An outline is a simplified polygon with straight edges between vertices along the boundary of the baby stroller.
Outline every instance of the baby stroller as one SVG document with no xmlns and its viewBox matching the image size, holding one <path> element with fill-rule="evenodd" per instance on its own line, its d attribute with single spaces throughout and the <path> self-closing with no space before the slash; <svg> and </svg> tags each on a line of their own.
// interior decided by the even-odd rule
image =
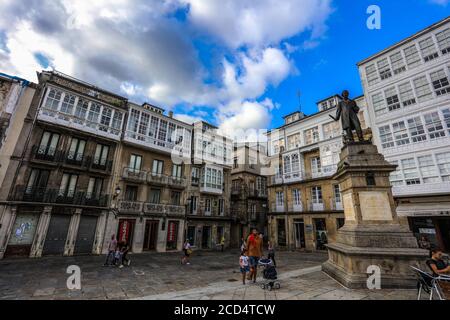
<svg viewBox="0 0 450 320">
<path fill-rule="evenodd" d="M 263 278 L 265 281 L 261 286 L 262 289 L 271 291 L 273 288 L 278 289 L 282 288 L 280 282 L 276 281 L 277 279 L 277 272 L 272 260 L 270 259 L 261 259 L 259 262 L 259 266 L 263 267 L 264 268 L 263 273 Z"/>
</svg>

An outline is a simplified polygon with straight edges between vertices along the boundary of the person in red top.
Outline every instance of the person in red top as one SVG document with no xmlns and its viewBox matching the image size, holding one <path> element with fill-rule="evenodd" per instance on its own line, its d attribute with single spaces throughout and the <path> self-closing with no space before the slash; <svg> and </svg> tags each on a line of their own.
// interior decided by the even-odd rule
<svg viewBox="0 0 450 320">
<path fill-rule="evenodd" d="M 257 273 L 257 268 L 259 261 L 263 255 L 263 239 L 261 238 L 257 229 L 253 229 L 252 234 L 248 237 L 247 242 L 247 246 L 246 244 L 250 265 L 250 271 L 248 279 L 251 280 L 253 279 L 253 283 L 257 282 L 256 281 Z"/>
</svg>

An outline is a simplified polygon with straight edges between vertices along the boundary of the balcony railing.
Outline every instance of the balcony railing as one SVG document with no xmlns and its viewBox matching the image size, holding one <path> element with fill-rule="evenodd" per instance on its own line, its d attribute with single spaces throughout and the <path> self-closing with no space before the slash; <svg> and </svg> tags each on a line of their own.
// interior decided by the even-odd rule
<svg viewBox="0 0 450 320">
<path fill-rule="evenodd" d="M 63 158 L 63 151 L 59 150 L 54 149 L 56 148 L 44 147 L 36 145 L 32 147 L 32 152 L 31 154 L 33 159 L 42 161 L 55 162 L 60 162 Z"/>
<path fill-rule="evenodd" d="M 308 210 L 311 211 L 315 211 L 313 212 L 319 211 L 323 211 L 325 210 L 325 206 L 323 202 L 321 203 L 317 203 L 309 202 L 308 205 Z"/>
<path fill-rule="evenodd" d="M 284 204 L 280 205 L 275 203 L 273 204 L 272 204 L 271 208 L 272 212 L 278 213 L 282 213 L 285 212 L 285 208 Z"/>
<path fill-rule="evenodd" d="M 29 202 L 36 203 L 61 204 L 86 206 L 101 207 L 108 207 L 110 196 L 102 194 L 98 195 L 94 195 L 85 191 L 76 191 L 62 192 L 57 189 L 52 189 L 33 187 L 17 186 L 13 195 L 11 201 Z"/>
<path fill-rule="evenodd" d="M 167 180 L 167 176 L 162 174 L 152 173 L 148 173 L 147 176 L 147 182 L 151 184 L 153 184 L 164 185 L 168 183 Z"/>
<path fill-rule="evenodd" d="M 335 201 L 338 199 L 332 199 L 331 204 L 331 209 L 333 210 L 340 211 L 344 210 L 342 201 Z"/>
<path fill-rule="evenodd" d="M 143 208 L 143 202 L 136 201 L 122 200 L 123 201 L 119 201 L 118 208 L 121 213 L 131 213 L 142 212 Z"/>
<path fill-rule="evenodd" d="M 177 188 L 186 188 L 187 186 L 187 179 L 180 177 L 168 176 L 167 179 L 168 184 L 172 187 Z"/>
<path fill-rule="evenodd" d="M 133 181 L 142 182 L 146 182 L 147 180 L 147 174 L 145 171 L 141 171 L 133 168 L 124 168 L 123 171 L 122 177 L 125 179 Z"/>
<path fill-rule="evenodd" d="M 225 217 L 227 212 L 226 210 L 219 212 L 218 208 L 212 208 L 209 210 L 208 211 L 203 208 L 198 208 L 196 214 L 196 215 L 201 216 L 206 216 L 221 217 Z"/>
<path fill-rule="evenodd" d="M 253 190 L 249 190 L 248 192 L 248 196 L 251 197 L 262 198 L 266 198 L 267 196 L 267 192 L 265 190 L 261 190 L 255 189 Z"/>
<path fill-rule="evenodd" d="M 294 203 L 289 203 L 288 206 L 288 211 L 291 212 L 301 212 L 305 211 L 303 209 L 303 204 L 301 203 L 298 204 Z"/>
</svg>

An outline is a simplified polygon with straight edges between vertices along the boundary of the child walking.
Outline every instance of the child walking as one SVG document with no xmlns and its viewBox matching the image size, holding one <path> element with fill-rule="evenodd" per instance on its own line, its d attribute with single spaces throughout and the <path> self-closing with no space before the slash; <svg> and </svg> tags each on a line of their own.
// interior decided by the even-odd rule
<svg viewBox="0 0 450 320">
<path fill-rule="evenodd" d="M 250 271 L 249 263 L 249 259 L 247 255 L 247 250 L 243 250 L 245 251 L 242 251 L 239 261 L 240 267 L 240 269 L 242 276 L 243 285 L 245 285 L 246 276 Z"/>
</svg>

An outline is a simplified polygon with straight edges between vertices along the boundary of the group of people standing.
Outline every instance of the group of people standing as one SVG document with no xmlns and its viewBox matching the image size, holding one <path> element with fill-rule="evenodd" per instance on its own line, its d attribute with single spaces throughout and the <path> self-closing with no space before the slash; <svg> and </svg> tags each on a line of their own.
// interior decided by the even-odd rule
<svg viewBox="0 0 450 320">
<path fill-rule="evenodd" d="M 263 235 L 257 229 L 253 229 L 251 234 L 249 235 L 247 239 L 241 238 L 241 255 L 239 261 L 240 269 L 243 283 L 245 286 L 246 280 L 256 283 L 257 274 L 257 270 L 259 261 L 264 255 L 263 248 Z M 268 259 L 272 260 L 274 266 L 276 266 L 275 255 L 275 251 L 272 245 L 269 240 L 268 245 Z"/>
<path fill-rule="evenodd" d="M 131 260 L 127 258 L 127 254 L 128 254 L 130 250 L 130 246 L 125 242 L 118 242 L 115 235 L 112 235 L 110 244 L 109 242 L 108 253 L 104 265 L 105 266 L 119 266 L 119 268 L 123 268 L 125 266 L 130 266 Z"/>
</svg>

